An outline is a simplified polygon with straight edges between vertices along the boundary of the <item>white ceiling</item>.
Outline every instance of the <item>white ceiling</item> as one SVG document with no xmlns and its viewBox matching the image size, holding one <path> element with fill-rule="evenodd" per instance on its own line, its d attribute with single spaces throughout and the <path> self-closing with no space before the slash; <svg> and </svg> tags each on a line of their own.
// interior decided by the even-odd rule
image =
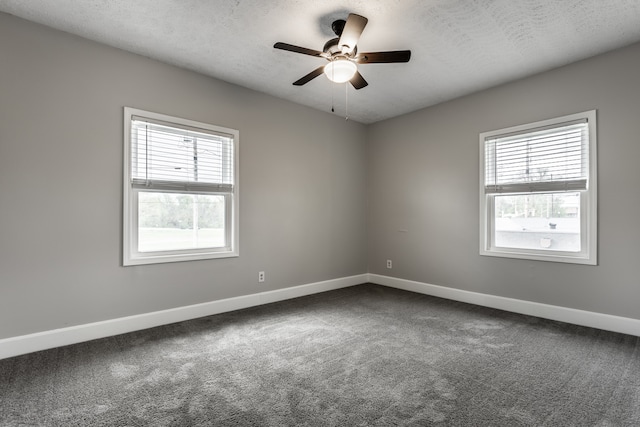
<svg viewBox="0 0 640 427">
<path fill-rule="evenodd" d="M 168 0 L 0 0 L 0 11 L 109 45 L 193 70 L 226 81 L 328 112 L 334 97 L 336 114 L 345 115 L 345 85 L 332 84 L 323 75 L 299 88 L 291 83 L 324 63 L 324 59 L 274 49 L 273 44 L 278 41 L 318 50 L 334 35 L 330 27 L 334 19 L 346 19 L 349 13 L 357 13 L 370 19 L 357 47 L 360 52 L 411 49 L 411 62 L 403 64 L 366 64 L 358 67 L 370 86 L 357 91 L 350 87 L 348 94 L 348 118 L 364 123 L 371 123 L 409 112 L 640 41 L 640 0 Z"/>
</svg>

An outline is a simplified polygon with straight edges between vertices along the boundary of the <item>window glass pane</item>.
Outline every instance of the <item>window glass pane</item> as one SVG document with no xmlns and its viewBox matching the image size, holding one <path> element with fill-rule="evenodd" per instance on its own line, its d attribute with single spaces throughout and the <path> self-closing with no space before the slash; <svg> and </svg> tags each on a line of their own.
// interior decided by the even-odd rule
<svg viewBox="0 0 640 427">
<path fill-rule="evenodd" d="M 579 192 L 565 193 L 535 194 L 495 196 L 494 220 L 495 224 L 494 243 L 496 247 L 553 251 L 581 252 L 580 196 Z"/>
<path fill-rule="evenodd" d="M 146 252 L 225 247 L 225 197 L 220 195 L 171 193 L 155 192 L 138 192 L 138 251 Z"/>
</svg>

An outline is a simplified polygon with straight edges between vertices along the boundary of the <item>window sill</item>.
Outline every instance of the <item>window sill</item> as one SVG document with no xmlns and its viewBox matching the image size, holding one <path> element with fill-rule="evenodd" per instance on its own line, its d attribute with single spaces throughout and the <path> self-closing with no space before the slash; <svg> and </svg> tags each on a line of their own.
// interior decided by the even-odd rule
<svg viewBox="0 0 640 427">
<path fill-rule="evenodd" d="M 597 265 L 595 257 L 582 253 L 572 253 L 556 251 L 543 252 L 541 251 L 530 251 L 523 249 L 518 249 L 496 248 L 498 249 L 484 250 L 479 251 L 481 256 L 486 256 L 519 259 L 541 261 L 567 263 L 589 265 Z"/>
<path fill-rule="evenodd" d="M 131 256 L 125 256 L 123 262 L 123 266 L 129 266 L 153 264 L 180 262 L 203 260 L 212 259 L 231 258 L 238 257 L 239 255 L 238 251 L 221 251 L 219 252 L 191 253 L 187 254 L 169 254 L 165 255 L 151 254 Z"/>
</svg>

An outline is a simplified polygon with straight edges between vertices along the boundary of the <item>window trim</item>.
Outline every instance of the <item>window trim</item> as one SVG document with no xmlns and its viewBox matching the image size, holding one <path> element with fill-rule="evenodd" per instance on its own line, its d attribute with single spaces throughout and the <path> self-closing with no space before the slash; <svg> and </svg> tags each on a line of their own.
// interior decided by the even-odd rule
<svg viewBox="0 0 640 427">
<path fill-rule="evenodd" d="M 479 230 L 480 255 L 488 256 L 581 264 L 597 265 L 597 133 L 596 110 L 590 110 L 584 112 L 492 131 L 479 133 Z M 586 190 L 568 190 L 580 194 L 581 230 L 581 244 L 582 250 L 578 252 L 548 251 L 529 249 L 495 247 L 493 244 L 495 224 L 495 217 L 494 212 L 495 204 L 492 200 L 497 194 L 486 194 L 485 189 L 486 172 L 485 167 L 485 143 L 488 138 L 506 134 L 521 133 L 544 127 L 551 127 L 576 120 L 587 120 L 589 134 L 588 149 L 588 186 Z M 519 194 L 532 194 L 530 193 L 515 193 Z"/>
<path fill-rule="evenodd" d="M 123 238 L 122 242 L 123 254 L 122 260 L 123 266 L 128 266 L 198 260 L 239 257 L 239 131 L 214 125 L 128 107 L 124 107 L 123 202 Z M 233 139 L 233 188 L 231 192 L 208 190 L 196 190 L 188 191 L 183 189 L 157 188 L 142 189 L 132 184 L 131 128 L 133 116 L 167 124 L 174 124 L 178 127 L 186 127 L 230 135 Z M 195 194 L 219 194 L 225 196 L 225 234 L 230 246 L 223 248 L 207 248 L 167 251 L 147 252 L 137 251 L 138 222 L 137 207 L 138 192 L 169 192 Z"/>
</svg>

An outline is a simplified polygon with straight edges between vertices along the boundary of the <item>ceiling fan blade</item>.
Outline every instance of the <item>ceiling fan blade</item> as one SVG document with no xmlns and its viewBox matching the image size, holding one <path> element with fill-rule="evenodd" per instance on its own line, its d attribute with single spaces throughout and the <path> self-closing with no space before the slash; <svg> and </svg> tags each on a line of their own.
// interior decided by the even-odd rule
<svg viewBox="0 0 640 427">
<path fill-rule="evenodd" d="M 322 74 L 323 74 L 324 70 L 324 66 L 321 66 L 301 78 L 292 84 L 297 86 L 301 86 L 307 83 Z"/>
<path fill-rule="evenodd" d="M 365 53 L 358 53 L 355 59 L 356 62 L 360 64 L 375 63 L 388 63 L 409 62 L 411 55 L 411 50 L 403 50 L 401 51 L 371 52 Z"/>
<path fill-rule="evenodd" d="M 312 56 L 321 57 L 326 57 L 326 54 L 323 52 L 302 47 L 280 42 L 274 43 L 274 48 L 303 54 Z"/>
<path fill-rule="evenodd" d="M 355 74 L 356 75 L 354 75 L 350 81 L 350 82 L 355 89 L 360 89 L 365 87 L 369 84 L 368 83 L 357 70 Z"/>
<path fill-rule="evenodd" d="M 339 40 L 338 46 L 342 49 L 342 53 L 350 53 L 354 50 L 363 31 L 368 21 L 368 19 L 362 16 L 355 14 L 349 14 L 349 15 Z"/>
</svg>

